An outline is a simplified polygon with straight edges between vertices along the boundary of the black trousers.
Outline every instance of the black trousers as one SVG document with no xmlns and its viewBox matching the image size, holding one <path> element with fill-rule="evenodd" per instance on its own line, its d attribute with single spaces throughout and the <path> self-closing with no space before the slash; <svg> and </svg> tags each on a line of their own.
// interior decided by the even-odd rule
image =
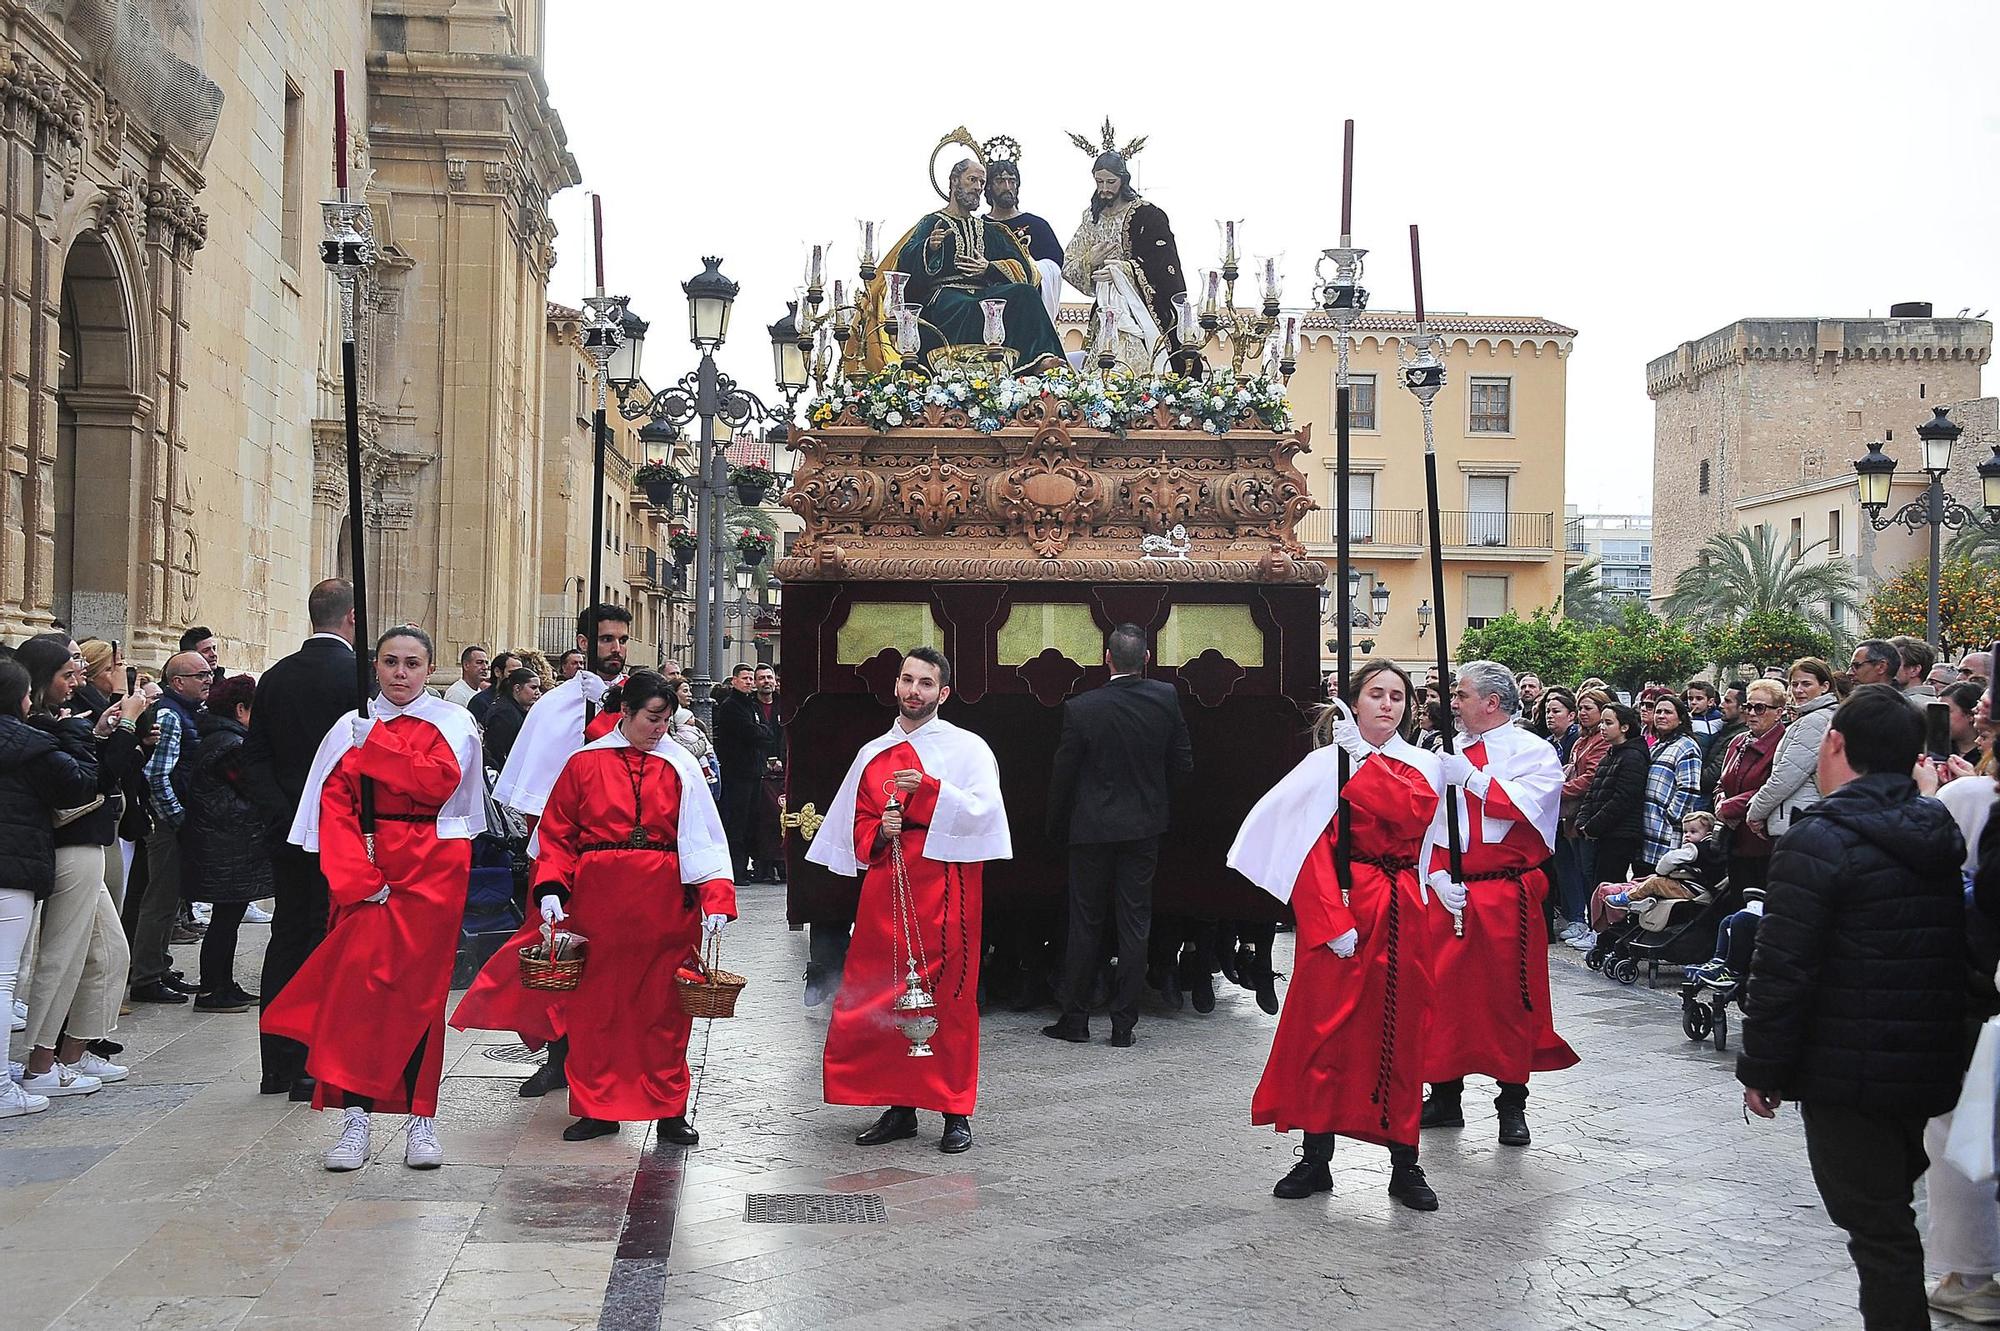
<svg viewBox="0 0 2000 1331">
<path fill-rule="evenodd" d="M 753 847 L 756 805 L 761 793 L 761 782 L 756 778 L 732 780 L 726 772 L 721 782 L 720 812 L 737 882 L 745 880 Z"/>
<path fill-rule="evenodd" d="M 1152 884 L 1158 857 L 1158 837 L 1128 841 L 1078 845 L 1069 847 L 1069 928 L 1061 999 L 1065 1016 L 1087 1016 L 1092 984 L 1107 915 L 1114 912 L 1118 951 L 1117 983 L 1110 1009 L 1114 1030 L 1128 1030 L 1136 1023 L 1139 997 L 1144 983 L 1152 908 Z"/>
<path fill-rule="evenodd" d="M 1931 1324 L 1926 1292 L 1924 1255 L 1912 1205 L 1914 1184 L 1929 1165 L 1922 1138 L 1926 1119 L 1920 1114 L 1878 1114 L 1844 1106 L 1800 1104 L 1810 1167 L 1830 1219 L 1848 1233 L 1848 1249 L 1859 1276 L 1859 1305 L 1866 1331 L 1927 1331 Z"/>
<path fill-rule="evenodd" d="M 242 922 L 250 902 L 213 903 L 208 928 L 203 938 L 200 950 L 200 992 L 216 994 L 226 993 L 234 986 L 233 965 Z"/>
<path fill-rule="evenodd" d="M 1631 875 L 1642 845 L 1641 839 L 1634 837 L 1607 837 L 1596 840 L 1593 880 L 1588 886 L 1593 890 L 1599 883 L 1625 881 Z"/>
<path fill-rule="evenodd" d="M 260 981 L 260 1007 L 267 1008 L 301 968 L 326 935 L 329 907 L 328 888 L 316 855 L 289 844 L 272 852 L 274 904 L 270 935 Z M 305 1074 L 306 1046 L 288 1038 L 266 1034 L 261 1036 L 262 1071 L 265 1078 L 296 1080 Z"/>
</svg>

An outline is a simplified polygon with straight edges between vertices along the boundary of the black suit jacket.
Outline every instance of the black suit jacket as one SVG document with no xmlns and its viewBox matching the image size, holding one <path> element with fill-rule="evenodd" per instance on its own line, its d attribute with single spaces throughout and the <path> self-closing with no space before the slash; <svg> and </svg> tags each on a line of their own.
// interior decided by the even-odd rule
<svg viewBox="0 0 2000 1331">
<path fill-rule="evenodd" d="M 726 698 L 715 707 L 713 715 L 715 748 L 723 781 L 731 783 L 760 781 L 765 764 L 765 757 L 773 742 L 771 727 L 766 725 L 752 695 L 731 690 Z"/>
<path fill-rule="evenodd" d="M 1194 769 L 1191 741 L 1175 688 L 1163 682 L 1127 675 L 1065 703 L 1062 736 L 1053 762 L 1048 801 L 1048 827 L 1051 838 L 1071 844 L 1091 844 L 1142 839 L 1163 834 L 1169 827 L 1171 788 L 1175 778 Z"/>
<path fill-rule="evenodd" d="M 242 749 L 242 768 L 246 785 L 265 820 L 266 844 L 276 847 L 284 845 L 317 748 L 338 717 L 355 710 L 356 673 L 353 649 L 328 637 L 305 641 L 299 651 L 275 663 L 257 682 L 249 736 Z"/>
</svg>

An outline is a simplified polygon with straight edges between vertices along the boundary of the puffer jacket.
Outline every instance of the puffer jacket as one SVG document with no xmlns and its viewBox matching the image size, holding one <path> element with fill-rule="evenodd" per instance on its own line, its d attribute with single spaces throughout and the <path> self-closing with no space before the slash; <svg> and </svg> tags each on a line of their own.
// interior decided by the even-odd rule
<svg viewBox="0 0 2000 1331">
<path fill-rule="evenodd" d="M 1798 707 L 1794 720 L 1787 727 L 1773 760 L 1770 775 L 1752 798 L 1746 815 L 1750 820 L 1764 822 L 1773 841 L 1784 833 L 1796 815 L 1818 801 L 1817 757 L 1838 703 L 1838 696 L 1830 690 Z"/>
<path fill-rule="evenodd" d="M 55 843 L 58 848 L 83 845 L 102 847 L 112 844 L 125 809 L 125 791 L 129 783 L 142 781 L 143 756 L 134 731 L 118 727 L 100 741 L 91 728 L 103 710 L 85 697 L 76 697 L 85 710 L 48 727 L 96 755 L 97 791 L 105 800 L 97 808 L 55 830 Z"/>
<path fill-rule="evenodd" d="M 251 902 L 274 894 L 271 861 L 262 843 L 262 824 L 255 804 L 242 790 L 241 764 L 248 731 L 234 720 L 203 711 L 196 720 L 199 743 L 189 768 L 184 805 L 187 815 L 180 830 L 183 896 L 190 901 L 220 903 Z"/>
<path fill-rule="evenodd" d="M 38 900 L 46 898 L 53 890 L 55 866 L 53 817 L 56 810 L 84 805 L 97 795 L 97 766 L 89 748 L 71 736 L 47 731 L 17 717 L 0 716 L 0 888 L 31 891 Z"/>
<path fill-rule="evenodd" d="M 1919 796 L 1909 776 L 1884 772 L 1855 778 L 1800 815 L 1771 856 L 1768 892 L 1749 977 L 1737 1077 L 1745 1086 L 1815 1105 L 1841 1105 L 1881 1114 L 1932 1117 L 1951 1109 L 1959 1098 L 1967 939 L 1961 874 L 1966 847 L 1957 825 L 1942 802 Z"/>
<path fill-rule="evenodd" d="M 1642 836 L 1646 777 L 1651 760 L 1644 740 L 1636 737 L 1612 746 L 1599 763 L 1576 811 L 1576 831 L 1592 839 L 1625 838 L 1636 840 Z"/>
</svg>

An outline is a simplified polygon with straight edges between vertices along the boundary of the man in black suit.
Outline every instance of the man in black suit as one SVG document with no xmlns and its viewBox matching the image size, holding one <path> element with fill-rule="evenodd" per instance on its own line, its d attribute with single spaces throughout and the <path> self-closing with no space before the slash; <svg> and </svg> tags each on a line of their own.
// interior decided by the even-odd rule
<svg viewBox="0 0 2000 1331">
<path fill-rule="evenodd" d="M 1113 1046 L 1131 1046 L 1145 972 L 1152 903 L 1152 884 L 1160 838 L 1169 826 L 1170 788 L 1175 777 L 1193 771 L 1191 741 L 1174 687 L 1142 677 L 1150 657 L 1142 629 L 1121 623 L 1108 636 L 1105 659 L 1112 676 L 1106 685 L 1066 703 L 1061 739 L 1053 763 L 1047 803 L 1049 836 L 1069 844 L 1069 928 L 1062 991 L 1063 1016 L 1043 1033 L 1074 1042 L 1088 1041 L 1088 1007 L 1107 911 L 1115 906 L 1119 962 L 1111 1009 Z"/>
<path fill-rule="evenodd" d="M 317 857 L 287 840 L 317 748 L 336 720 L 356 707 L 354 587 L 344 579 L 327 579 L 313 586 L 307 604 L 313 631 L 299 651 L 275 663 L 257 682 L 249 735 L 243 750 L 245 785 L 258 802 L 265 821 L 265 842 L 272 859 L 275 905 L 260 987 L 261 1007 L 268 1007 L 324 938 L 328 912 L 328 888 Z M 262 1035 L 262 1094 L 289 1093 L 292 1100 L 310 1100 L 314 1086 L 305 1073 L 306 1046 L 286 1037 Z"/>
<path fill-rule="evenodd" d="M 753 847 L 755 813 L 768 756 L 773 752 L 774 738 L 753 693 L 754 667 L 740 663 L 731 671 L 728 694 L 714 707 L 714 745 L 720 769 L 721 800 L 720 811 L 733 862 L 735 882 L 748 882 L 748 866 Z"/>
</svg>

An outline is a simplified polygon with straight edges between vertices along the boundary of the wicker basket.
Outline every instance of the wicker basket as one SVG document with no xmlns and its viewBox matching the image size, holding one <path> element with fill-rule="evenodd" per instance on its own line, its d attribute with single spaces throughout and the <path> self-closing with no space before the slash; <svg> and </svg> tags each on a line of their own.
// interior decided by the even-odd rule
<svg viewBox="0 0 2000 1331">
<path fill-rule="evenodd" d="M 683 1011 L 692 1018 L 728 1018 L 734 1016 L 737 998 L 748 982 L 744 976 L 723 970 L 719 966 L 719 937 L 710 936 L 705 955 L 696 954 L 683 963 L 676 976 L 678 997 Z"/>
<path fill-rule="evenodd" d="M 524 948 L 518 953 L 521 983 L 525 989 L 563 992 L 576 990 L 583 970 L 587 940 L 580 935 L 567 934 L 572 941 L 572 954 L 557 960 L 550 959 L 554 935 L 552 926 L 544 921 L 541 942 Z"/>
</svg>

